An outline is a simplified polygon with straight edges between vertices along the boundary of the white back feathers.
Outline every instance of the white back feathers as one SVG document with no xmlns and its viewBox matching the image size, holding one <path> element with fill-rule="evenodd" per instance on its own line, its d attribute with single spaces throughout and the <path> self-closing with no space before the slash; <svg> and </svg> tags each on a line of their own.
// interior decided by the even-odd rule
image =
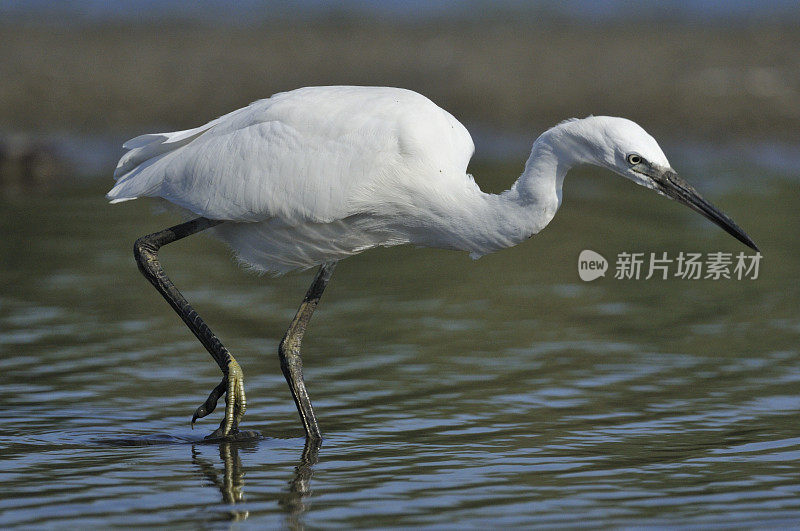
<svg viewBox="0 0 800 531">
<path fill-rule="evenodd" d="M 669 163 L 655 140 L 634 122 L 621 118 L 598 116 L 564 121 L 538 137 L 522 175 L 507 192 L 497 195 L 483 193 L 465 170 L 475 148 L 468 132 L 454 117 L 421 95 L 408 90 L 382 87 L 310 87 L 273 95 L 191 130 L 139 136 L 124 144 L 127 151 L 115 170 L 116 183 L 107 196 L 113 203 L 145 196 L 160 197 L 199 216 L 227 221 L 212 230 L 231 245 L 241 260 L 255 269 L 280 272 L 338 260 L 378 245 L 395 245 L 404 243 L 468 251 L 474 258 L 519 243 L 546 226 L 559 208 L 564 175 L 576 164 L 589 163 L 599 165 L 664 194 L 652 176 L 670 170 Z M 641 156 L 648 164 L 646 171 L 627 163 L 632 152 Z"/>
<path fill-rule="evenodd" d="M 311 87 L 275 95 L 223 116 L 197 129 L 136 137 L 124 145 L 130 150 L 120 161 L 115 174 L 118 182 L 106 196 L 114 202 L 145 196 L 158 196 L 197 214 L 214 219 L 250 222 L 278 218 L 291 225 L 306 221 L 329 222 L 364 211 L 364 203 L 376 200 L 388 181 L 406 176 L 397 175 L 400 169 L 425 170 L 424 165 L 435 166 L 437 173 L 463 176 L 474 148 L 469 134 L 456 119 L 419 94 L 402 89 L 354 87 Z"/>
</svg>

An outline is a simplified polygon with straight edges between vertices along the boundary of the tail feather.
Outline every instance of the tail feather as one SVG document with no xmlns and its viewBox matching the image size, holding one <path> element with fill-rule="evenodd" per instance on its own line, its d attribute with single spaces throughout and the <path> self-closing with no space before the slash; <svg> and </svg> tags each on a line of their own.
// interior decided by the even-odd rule
<svg viewBox="0 0 800 531">
<path fill-rule="evenodd" d="M 168 152 L 172 151 L 192 141 L 213 126 L 213 122 L 203 126 L 189 130 L 166 133 L 147 134 L 136 137 L 124 143 L 122 147 L 129 150 L 120 160 L 113 175 L 117 180 L 146 161 Z"/>
<path fill-rule="evenodd" d="M 106 194 L 106 198 L 112 203 L 117 203 L 152 194 L 160 186 L 162 182 L 152 182 L 154 174 L 142 171 L 152 163 L 171 152 L 189 143 L 216 124 L 216 120 L 197 128 L 181 131 L 140 135 L 124 143 L 123 148 L 129 150 L 119 161 L 114 172 L 115 186 Z"/>
</svg>

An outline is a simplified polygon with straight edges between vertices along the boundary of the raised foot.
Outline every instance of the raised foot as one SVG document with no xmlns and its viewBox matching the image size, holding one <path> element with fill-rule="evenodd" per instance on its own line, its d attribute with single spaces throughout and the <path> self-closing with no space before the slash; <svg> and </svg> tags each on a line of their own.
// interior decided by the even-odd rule
<svg viewBox="0 0 800 531">
<path fill-rule="evenodd" d="M 204 417 L 213 412 L 223 392 L 226 396 L 225 400 L 226 406 L 225 415 L 218 428 L 205 439 L 214 439 L 225 438 L 230 435 L 238 433 L 238 426 L 246 410 L 246 401 L 243 372 L 238 363 L 232 357 L 227 366 L 227 373 L 222 380 L 211 392 L 205 403 L 196 409 L 191 422 L 193 428 L 196 419 Z"/>
</svg>

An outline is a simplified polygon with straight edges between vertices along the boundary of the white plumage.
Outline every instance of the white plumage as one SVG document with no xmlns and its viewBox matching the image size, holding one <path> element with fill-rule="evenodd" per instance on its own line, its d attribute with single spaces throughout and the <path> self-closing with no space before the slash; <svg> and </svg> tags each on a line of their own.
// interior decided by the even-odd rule
<svg viewBox="0 0 800 531">
<path fill-rule="evenodd" d="M 474 148 L 468 131 L 448 113 L 417 93 L 400 89 L 353 87 L 310 87 L 266 98 L 192 130 L 140 136 L 124 143 L 129 151 L 120 161 L 115 172 L 117 183 L 107 196 L 113 202 L 155 195 L 194 213 L 210 218 L 251 223 L 222 226 L 217 233 L 229 242 L 244 260 L 257 268 L 278 271 L 310 266 L 332 256 L 342 257 L 375 245 L 403 243 L 409 238 L 402 234 L 372 234 L 369 217 L 391 214 L 401 217 L 416 209 L 420 198 L 410 192 L 427 189 L 432 194 L 449 193 L 455 188 L 474 188 L 465 170 Z"/>
<path fill-rule="evenodd" d="M 543 134 L 534 145 L 523 174 L 511 189 L 499 195 L 484 194 L 465 170 L 475 147 L 468 132 L 455 118 L 423 96 L 409 90 L 378 87 L 309 87 L 275 95 L 223 116 L 200 127 L 184 131 L 138 136 L 123 145 L 128 150 L 115 170 L 116 184 L 106 196 L 114 203 L 144 196 L 160 197 L 192 213 L 212 219 L 230 221 L 212 229 L 234 249 L 240 259 L 256 269 L 279 273 L 341 259 L 374 246 L 408 243 L 469 251 L 473 258 L 518 243 L 545 227 L 560 206 L 563 176 L 575 164 L 591 163 L 606 167 L 648 187 L 658 189 L 650 177 L 633 169 L 625 157 L 635 152 L 655 168 L 669 169 L 669 163 L 655 141 L 635 123 L 621 118 L 599 117 L 565 121 Z"/>
<path fill-rule="evenodd" d="M 756 245 L 733 221 L 711 205 L 673 171 L 655 140 L 636 124 L 623 118 L 599 117 L 567 120 L 548 130 L 536 140 L 521 176 L 509 190 L 497 195 L 482 192 L 465 170 L 475 147 L 467 131 L 455 118 L 422 96 L 408 90 L 365 87 L 314 87 L 278 94 L 190 130 L 140 136 L 129 141 L 115 172 L 117 183 L 106 196 L 114 203 L 144 196 L 160 197 L 200 218 L 139 238 L 133 246 L 138 267 L 208 350 L 223 372 L 223 378 L 193 415 L 192 423 L 213 411 L 224 392 L 226 413 L 219 427 L 209 437 L 216 440 L 237 434 L 247 405 L 242 368 L 168 278 L 157 259 L 160 247 L 208 228 L 228 243 L 243 262 L 257 269 L 279 273 L 323 263 L 278 348 L 281 369 L 289 385 L 309 442 L 319 443 L 321 433 L 303 380 L 300 347 L 305 330 L 338 260 L 375 246 L 407 243 L 468 251 L 473 258 L 520 242 L 547 226 L 561 204 L 563 179 L 571 167 L 584 162 L 601 166 L 683 203 L 707 217 L 756 251 Z"/>
</svg>

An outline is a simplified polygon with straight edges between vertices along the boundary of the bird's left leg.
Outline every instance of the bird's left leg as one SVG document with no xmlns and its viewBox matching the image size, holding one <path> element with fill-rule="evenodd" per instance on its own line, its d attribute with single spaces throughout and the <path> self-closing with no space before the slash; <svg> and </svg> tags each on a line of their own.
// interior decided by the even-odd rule
<svg viewBox="0 0 800 531">
<path fill-rule="evenodd" d="M 192 419 L 192 426 L 198 418 L 206 416 L 215 409 L 218 399 L 226 393 L 226 413 L 220 425 L 208 438 L 225 437 L 238 431 L 238 425 L 246 411 L 246 400 L 244 392 L 243 373 L 238 363 L 169 279 L 160 264 L 157 254 L 160 247 L 219 224 L 222 222 L 201 217 L 140 238 L 134 243 L 134 254 L 139 268 L 142 273 L 162 295 L 217 362 L 224 375 L 221 383 L 214 388 L 206 401 L 195 412 Z"/>
</svg>

